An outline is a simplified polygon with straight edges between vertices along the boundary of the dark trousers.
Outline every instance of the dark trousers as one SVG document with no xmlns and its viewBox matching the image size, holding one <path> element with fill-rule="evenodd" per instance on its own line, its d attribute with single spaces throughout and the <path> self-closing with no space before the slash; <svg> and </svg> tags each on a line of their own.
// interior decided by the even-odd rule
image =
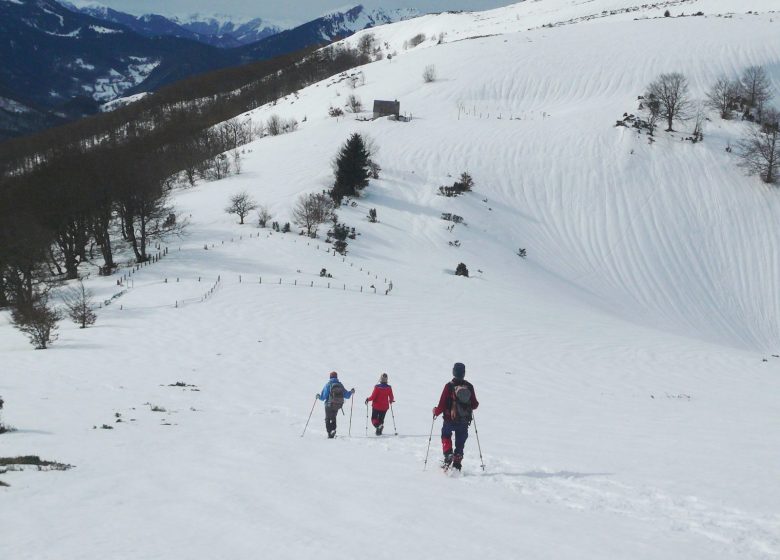
<svg viewBox="0 0 780 560">
<path fill-rule="evenodd" d="M 372 407 L 371 421 L 373 426 L 376 427 L 384 423 L 385 416 L 387 411 L 381 411 L 376 409 Z"/>
<path fill-rule="evenodd" d="M 325 407 L 325 420 L 326 430 L 329 434 L 332 431 L 336 430 L 336 419 L 339 409 L 331 407 L 327 405 Z"/>
<path fill-rule="evenodd" d="M 454 451 L 454 455 L 462 457 L 465 443 L 468 437 L 468 423 L 464 422 L 454 422 L 445 420 L 442 427 L 441 437 L 443 453 L 446 455 Z M 452 436 L 454 431 L 455 438 L 455 445 L 453 450 Z"/>
</svg>

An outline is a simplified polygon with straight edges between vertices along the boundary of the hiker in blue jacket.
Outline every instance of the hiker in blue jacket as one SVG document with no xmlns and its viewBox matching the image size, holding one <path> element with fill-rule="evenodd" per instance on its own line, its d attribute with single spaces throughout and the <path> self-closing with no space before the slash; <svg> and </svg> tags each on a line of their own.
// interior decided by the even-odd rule
<svg viewBox="0 0 780 560">
<path fill-rule="evenodd" d="M 334 438 L 336 434 L 336 419 L 338 411 L 341 410 L 345 399 L 349 399 L 355 392 L 354 387 L 348 392 L 338 378 L 337 372 L 332 371 L 329 375 L 329 379 L 321 391 L 316 397 L 320 400 L 324 402 L 326 430 L 328 434 L 328 438 Z"/>
</svg>

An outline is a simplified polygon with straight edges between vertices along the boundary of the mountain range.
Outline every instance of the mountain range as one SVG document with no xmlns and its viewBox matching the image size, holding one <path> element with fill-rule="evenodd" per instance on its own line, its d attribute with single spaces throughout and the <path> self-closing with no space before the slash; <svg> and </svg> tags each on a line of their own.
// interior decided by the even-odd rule
<svg viewBox="0 0 780 560">
<path fill-rule="evenodd" d="M 186 77 L 222 68 L 270 58 L 344 37 L 364 28 L 412 17 L 417 14 L 412 10 L 368 10 L 359 5 L 343 12 L 335 12 L 290 29 L 282 30 L 258 18 L 243 22 L 234 22 L 221 18 L 193 18 L 176 20 L 157 15 L 135 16 L 107 8 L 93 6 L 80 8 L 50 0 L 0 0 L 0 58 L 5 62 L 0 68 L 0 140 L 29 133 L 99 112 L 103 104 L 124 96 L 150 91 Z"/>
</svg>

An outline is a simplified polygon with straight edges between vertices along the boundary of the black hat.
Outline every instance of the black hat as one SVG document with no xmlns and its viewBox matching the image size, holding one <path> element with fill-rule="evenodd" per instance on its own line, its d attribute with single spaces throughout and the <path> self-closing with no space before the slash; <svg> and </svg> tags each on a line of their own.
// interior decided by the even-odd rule
<svg viewBox="0 0 780 560">
<path fill-rule="evenodd" d="M 463 379 L 465 376 L 465 364 L 458 362 L 453 365 L 453 377 L 457 379 Z"/>
</svg>

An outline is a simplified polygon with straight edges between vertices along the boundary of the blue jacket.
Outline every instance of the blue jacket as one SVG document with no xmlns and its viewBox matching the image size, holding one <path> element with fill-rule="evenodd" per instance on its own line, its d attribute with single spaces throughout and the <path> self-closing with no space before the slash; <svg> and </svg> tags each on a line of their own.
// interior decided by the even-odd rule
<svg viewBox="0 0 780 560">
<path fill-rule="evenodd" d="M 325 385 L 320 393 L 319 399 L 327 403 L 330 393 L 330 389 L 333 383 L 342 383 L 336 378 L 331 378 Z M 344 398 L 348 399 L 352 396 L 352 392 L 345 389 Z"/>
</svg>

